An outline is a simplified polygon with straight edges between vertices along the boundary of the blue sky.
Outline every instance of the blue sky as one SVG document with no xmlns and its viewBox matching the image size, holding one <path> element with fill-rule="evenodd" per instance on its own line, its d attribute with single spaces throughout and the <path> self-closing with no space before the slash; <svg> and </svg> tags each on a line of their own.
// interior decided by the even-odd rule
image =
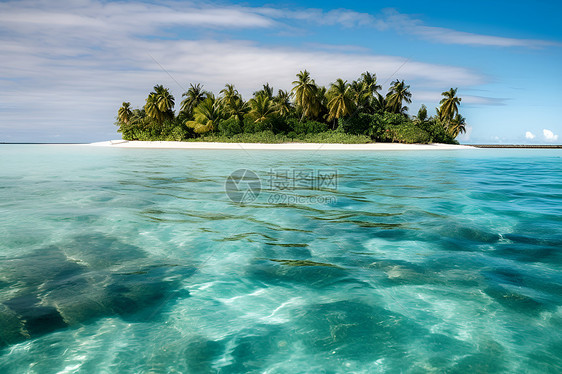
<svg viewBox="0 0 562 374">
<path fill-rule="evenodd" d="M 351 81 L 365 71 L 376 73 L 385 93 L 392 79 L 405 79 L 414 95 L 409 114 L 415 114 L 423 102 L 433 114 L 443 91 L 455 86 L 463 99 L 460 111 L 467 119 L 469 132 L 459 139 L 464 143 L 527 143 L 560 144 L 562 140 L 562 122 L 560 114 L 562 99 L 562 29 L 559 25 L 562 3 L 555 1 L 476 1 L 467 2 L 373 1 L 336 2 L 332 1 L 242 2 L 201 2 L 169 1 L 159 2 L 79 0 L 69 1 L 20 0 L 0 2 L 0 142 L 88 142 L 119 138 L 114 125 L 116 112 L 123 101 L 130 101 L 134 107 L 141 107 L 154 84 L 163 84 L 171 90 L 178 103 L 189 83 L 200 83 L 217 93 L 226 83 L 234 83 L 247 98 L 267 81 L 276 88 L 289 89 L 298 70 L 308 69 L 318 83 L 327 86 L 339 77 Z"/>
</svg>

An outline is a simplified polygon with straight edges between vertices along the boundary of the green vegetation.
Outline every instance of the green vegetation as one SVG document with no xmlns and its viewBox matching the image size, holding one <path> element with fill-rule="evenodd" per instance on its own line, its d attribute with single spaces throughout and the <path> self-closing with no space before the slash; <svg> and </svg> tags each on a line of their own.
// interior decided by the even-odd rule
<svg viewBox="0 0 562 374">
<path fill-rule="evenodd" d="M 294 142 L 303 143 L 330 143 L 353 144 L 363 144 L 372 142 L 371 137 L 366 135 L 355 135 L 334 131 L 328 131 L 319 133 L 301 134 L 297 134 L 291 131 L 288 135 L 282 134 L 276 134 L 270 130 L 253 133 L 241 133 L 230 136 L 217 133 L 191 139 L 187 141 L 218 142 L 253 143 L 272 143 L 270 144 Z"/>
<path fill-rule="evenodd" d="M 298 73 L 291 92 L 278 90 L 276 95 L 268 83 L 255 93 L 247 102 L 232 84 L 226 84 L 217 97 L 212 93 L 204 90 L 200 84 L 192 85 L 183 93 L 179 113 L 174 112 L 175 99 L 168 89 L 156 84 L 142 109 L 132 109 L 130 102 L 124 102 L 118 111 L 116 124 L 125 140 L 153 140 L 282 143 L 290 142 L 339 143 L 350 144 L 376 142 L 424 143 L 457 143 L 455 138 L 466 131 L 466 119 L 459 114 L 461 98 L 457 97 L 457 89 L 451 89 L 442 93 L 443 98 L 435 116 L 428 117 L 427 108 L 423 104 L 416 116 L 409 116 L 407 104 L 411 104 L 410 86 L 399 80 L 393 81 L 386 96 L 380 94 L 381 87 L 377 82 L 376 75 L 366 72 L 351 83 L 338 78 L 328 89 L 316 84 L 307 70 Z"/>
</svg>

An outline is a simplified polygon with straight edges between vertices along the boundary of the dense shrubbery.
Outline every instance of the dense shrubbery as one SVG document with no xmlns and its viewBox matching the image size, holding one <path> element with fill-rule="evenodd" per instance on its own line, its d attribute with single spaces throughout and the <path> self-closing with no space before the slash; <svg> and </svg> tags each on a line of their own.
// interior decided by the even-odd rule
<svg viewBox="0 0 562 374">
<path fill-rule="evenodd" d="M 363 144 L 372 142 L 372 139 L 366 135 L 357 135 L 347 134 L 335 131 L 329 131 L 312 134 L 297 134 L 293 137 L 289 134 L 276 134 L 269 130 L 253 133 L 242 133 L 231 136 L 218 133 L 190 139 L 187 141 L 216 142 L 253 143 L 286 143 L 290 142 L 311 143 L 330 143 L 353 144 Z"/>
<path fill-rule="evenodd" d="M 312 134 L 307 134 L 301 137 L 297 137 L 297 140 L 307 143 L 330 143 L 353 144 L 363 144 L 372 142 L 372 140 L 369 136 L 365 135 L 359 135 L 347 134 L 342 132 L 334 131 L 328 131 L 320 133 Z"/>
<path fill-rule="evenodd" d="M 190 141 L 215 142 L 222 142 L 245 143 L 283 143 L 291 141 L 285 135 L 281 134 L 276 134 L 269 130 L 264 131 L 251 133 L 240 133 L 232 136 L 228 136 L 220 133 L 207 135 L 189 140 Z"/>
<path fill-rule="evenodd" d="M 406 114 L 408 109 L 403 103 L 411 103 L 409 88 L 403 81 L 394 81 L 385 98 L 377 92 L 380 88 L 376 81 L 376 76 L 367 72 L 350 84 L 338 79 L 329 90 L 317 86 L 306 71 L 298 73 L 292 93 L 280 90 L 275 96 L 272 88 L 267 83 L 261 90 L 254 93 L 253 98 L 245 102 L 233 85 L 226 85 L 218 98 L 198 85 L 193 86 L 185 93 L 178 116 L 173 112 L 174 98 L 167 89 L 158 84 L 150 94 L 143 109 L 131 109 L 130 103 L 126 103 L 119 109 L 116 124 L 125 140 L 156 140 L 277 143 L 291 142 L 344 143 L 392 142 L 409 143 L 457 143 L 454 139 L 460 132 L 464 132 L 465 119 L 457 113 L 460 100 L 453 89 L 442 93 L 444 97 L 435 117 L 427 118 L 427 109 L 423 105 L 416 117 L 411 118 Z"/>
<path fill-rule="evenodd" d="M 313 121 L 307 121 L 309 120 L 300 121 L 296 118 L 292 118 L 287 121 L 287 126 L 289 130 L 297 134 L 315 134 L 325 132 L 329 130 L 329 124 Z"/>
<path fill-rule="evenodd" d="M 444 125 L 438 118 L 434 118 L 430 120 L 422 122 L 418 126 L 429 134 L 429 143 L 458 143 Z"/>
<path fill-rule="evenodd" d="M 338 129 L 341 131 L 352 134 L 364 134 L 368 133 L 372 125 L 373 121 L 373 116 L 369 114 L 365 113 L 358 113 L 351 116 L 342 118 L 339 119 Z"/>
</svg>

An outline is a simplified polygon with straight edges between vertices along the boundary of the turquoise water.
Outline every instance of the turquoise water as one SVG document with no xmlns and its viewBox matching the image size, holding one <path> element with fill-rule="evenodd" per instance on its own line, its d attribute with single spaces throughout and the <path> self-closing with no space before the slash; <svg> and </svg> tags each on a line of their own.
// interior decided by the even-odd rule
<svg viewBox="0 0 562 374">
<path fill-rule="evenodd" d="M 0 373 L 501 373 L 553 373 L 562 371 L 562 152 L 558 150 L 488 150 L 405 152 L 307 152 L 109 149 L 83 146 L 2 145 L 0 153 Z M 271 188 L 271 176 L 308 169 L 316 173 L 337 170 L 337 185 L 282 190 Z M 256 200 L 242 204 L 233 203 L 225 193 L 225 181 L 232 172 L 245 167 L 260 176 L 262 189 Z"/>
</svg>

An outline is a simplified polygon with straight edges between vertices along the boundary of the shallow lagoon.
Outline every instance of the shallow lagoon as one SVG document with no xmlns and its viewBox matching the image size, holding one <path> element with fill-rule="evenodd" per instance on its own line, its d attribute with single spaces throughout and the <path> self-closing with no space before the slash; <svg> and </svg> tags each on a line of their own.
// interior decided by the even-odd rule
<svg viewBox="0 0 562 374">
<path fill-rule="evenodd" d="M 0 372 L 16 373 L 95 372 L 267 373 L 428 372 L 561 372 L 562 366 L 562 150 L 478 150 L 385 152 L 233 151 L 121 149 L 47 145 L 1 145 L 0 158 Z M 262 190 L 256 200 L 240 204 L 231 201 L 225 192 L 225 179 L 237 169 L 250 169 L 260 177 Z M 336 183 L 306 188 L 293 174 L 307 170 L 314 174 L 337 171 Z M 280 177 L 301 187 L 279 190 Z"/>
</svg>

